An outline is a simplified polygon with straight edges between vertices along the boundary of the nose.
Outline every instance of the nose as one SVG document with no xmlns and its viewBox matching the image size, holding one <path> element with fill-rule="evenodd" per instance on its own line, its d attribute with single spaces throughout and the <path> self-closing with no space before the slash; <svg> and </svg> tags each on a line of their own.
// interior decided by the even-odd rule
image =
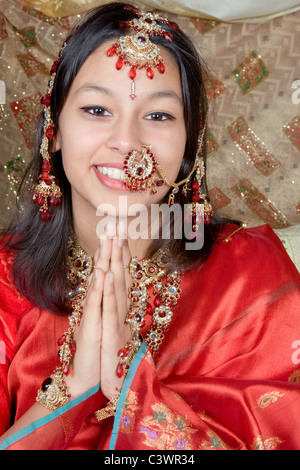
<svg viewBox="0 0 300 470">
<path fill-rule="evenodd" d="M 111 150 L 117 155 L 124 157 L 133 149 L 140 151 L 142 148 L 141 134 L 137 120 L 134 116 L 123 115 L 118 117 L 114 123 L 112 127 L 110 135 L 107 141 L 107 147 Z"/>
</svg>

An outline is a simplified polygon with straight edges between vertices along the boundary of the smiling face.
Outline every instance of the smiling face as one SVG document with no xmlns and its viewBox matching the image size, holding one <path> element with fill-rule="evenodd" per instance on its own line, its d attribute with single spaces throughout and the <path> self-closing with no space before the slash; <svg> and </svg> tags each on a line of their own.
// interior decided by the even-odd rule
<svg viewBox="0 0 300 470">
<path fill-rule="evenodd" d="M 81 216 L 95 219 L 97 207 L 101 204 L 112 204 L 118 209 L 120 196 L 128 196 L 127 207 L 136 203 L 143 204 L 147 207 L 160 201 L 170 189 L 166 184 L 157 188 L 157 192 L 154 196 L 149 190 L 141 193 L 128 191 L 123 182 L 123 163 L 127 154 L 134 149 L 141 153 L 143 145 L 151 145 L 151 151 L 165 172 L 169 180 L 175 181 L 180 167 L 186 144 L 186 133 L 183 110 L 181 83 L 178 67 L 171 55 L 166 51 L 160 50 L 166 67 L 165 74 L 156 73 L 152 81 L 147 77 L 145 70 L 139 70 L 136 80 L 136 100 L 131 100 L 131 80 L 128 75 L 128 66 L 118 71 L 115 66 L 115 61 L 106 56 L 106 52 L 111 42 L 106 42 L 99 47 L 84 63 L 74 80 L 59 118 L 59 124 L 56 139 L 56 150 L 61 150 L 64 169 L 71 186 L 73 214 L 77 219 Z M 123 217 L 128 214 L 118 214 Z"/>
</svg>

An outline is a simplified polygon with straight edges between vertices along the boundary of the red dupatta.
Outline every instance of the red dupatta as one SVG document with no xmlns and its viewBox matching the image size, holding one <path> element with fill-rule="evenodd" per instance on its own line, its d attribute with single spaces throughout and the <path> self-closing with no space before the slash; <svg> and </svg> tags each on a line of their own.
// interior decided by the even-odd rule
<svg viewBox="0 0 300 470">
<path fill-rule="evenodd" d="M 268 226 L 239 231 L 225 242 L 221 239 L 216 243 L 208 260 L 201 268 L 183 275 L 181 283 L 182 293 L 171 324 L 158 354 L 153 357 L 144 343 L 132 363 L 124 383 L 115 417 L 98 423 L 93 412 L 106 404 L 100 390 L 95 389 L 3 441 L 0 448 L 13 449 L 140 449 L 153 450 L 254 449 L 300 449 L 300 321 L 300 276 L 275 234 Z M 60 319 L 40 310 L 34 325 L 23 327 L 31 334 L 19 344 L 11 359 L 6 392 L 15 401 L 17 410 L 32 406 L 37 391 L 36 382 L 40 384 L 46 374 L 42 362 L 52 371 L 55 366 L 54 346 L 58 333 L 49 344 L 44 359 L 30 369 L 27 379 L 33 378 L 33 386 L 21 387 L 18 378 L 23 364 L 27 365 L 29 360 L 24 357 L 25 345 L 46 335 L 45 328 L 37 327 L 47 317 L 48 331 L 57 333 L 64 328 L 66 319 Z M 13 406 L 8 400 L 6 415 Z"/>
</svg>

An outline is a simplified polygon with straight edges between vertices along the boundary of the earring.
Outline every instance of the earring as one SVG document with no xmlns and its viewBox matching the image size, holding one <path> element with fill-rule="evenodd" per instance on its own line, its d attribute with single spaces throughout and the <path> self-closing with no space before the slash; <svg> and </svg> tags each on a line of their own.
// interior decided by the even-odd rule
<svg viewBox="0 0 300 470">
<path fill-rule="evenodd" d="M 42 159 L 42 170 L 35 184 L 32 189 L 33 196 L 32 201 L 40 206 L 41 218 L 44 222 L 50 220 L 52 217 L 52 213 L 49 209 L 49 205 L 53 207 L 61 203 L 62 193 L 60 189 L 58 179 L 51 175 L 51 159 L 49 149 L 49 143 L 53 136 L 55 128 L 51 118 L 51 98 L 57 69 L 61 56 L 71 37 L 70 35 L 65 41 L 59 55 L 59 59 L 55 61 L 51 68 L 50 75 L 51 75 L 46 95 L 42 97 L 41 102 L 43 106 L 44 119 L 43 124 L 43 135 L 40 148 L 40 152 Z"/>
<path fill-rule="evenodd" d="M 143 145 L 141 154 L 138 156 L 137 150 L 131 150 L 125 158 L 123 166 L 124 176 L 124 183 L 128 190 L 140 192 L 145 191 L 150 188 L 154 185 L 154 174 L 156 170 L 156 160 L 151 151 L 151 145 Z"/>
<path fill-rule="evenodd" d="M 49 206 L 55 206 L 61 203 L 61 198 L 62 194 L 58 185 L 58 181 L 54 176 L 50 174 L 51 168 L 49 149 L 49 140 L 53 137 L 54 131 L 54 127 L 49 113 L 50 109 L 45 106 L 44 113 L 43 136 L 40 151 L 43 161 L 42 166 L 42 170 L 35 185 L 32 190 L 33 194 L 33 202 L 38 204 L 40 206 L 41 218 L 44 222 L 49 220 L 52 218 L 52 214 L 49 209 Z"/>
<path fill-rule="evenodd" d="M 203 157 L 201 155 L 197 155 L 196 160 L 196 173 L 192 185 L 192 215 L 193 223 L 192 228 L 193 232 L 197 232 L 202 218 L 205 225 L 209 225 L 211 218 L 213 214 L 213 209 L 210 203 L 208 196 L 203 192 L 202 192 L 204 184 L 203 180 L 205 173 L 205 169 Z"/>
</svg>

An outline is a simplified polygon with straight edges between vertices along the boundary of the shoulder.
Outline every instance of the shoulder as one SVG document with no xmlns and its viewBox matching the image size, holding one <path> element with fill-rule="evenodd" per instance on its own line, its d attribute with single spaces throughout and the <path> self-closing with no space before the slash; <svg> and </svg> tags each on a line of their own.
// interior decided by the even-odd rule
<svg viewBox="0 0 300 470">
<path fill-rule="evenodd" d="M 4 239 L 0 239 L 0 282 L 1 286 L 0 293 L 0 308 L 4 308 L 9 310 L 13 309 L 15 304 L 18 304 L 18 308 L 20 308 L 21 304 L 28 305 L 29 303 L 20 293 L 17 289 L 15 285 L 13 280 L 12 271 L 14 259 L 13 253 L 6 248 Z"/>
<path fill-rule="evenodd" d="M 234 277 L 238 275 L 246 276 L 250 279 L 265 283 L 268 279 L 272 285 L 285 283 L 292 280 L 299 283 L 300 279 L 300 275 L 296 267 L 290 257 L 287 253 L 281 241 L 270 226 L 266 224 L 261 226 L 248 228 L 228 225 L 220 234 L 213 248 L 211 255 L 208 259 L 208 264 L 226 273 L 230 277 Z"/>
</svg>

